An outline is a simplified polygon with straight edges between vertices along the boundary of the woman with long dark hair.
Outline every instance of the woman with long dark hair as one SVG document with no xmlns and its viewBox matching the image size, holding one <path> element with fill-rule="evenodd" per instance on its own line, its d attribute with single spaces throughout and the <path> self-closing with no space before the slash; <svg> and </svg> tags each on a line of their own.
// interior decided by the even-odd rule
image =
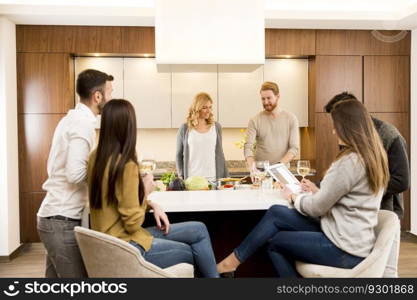
<svg viewBox="0 0 417 300">
<path fill-rule="evenodd" d="M 336 104 L 331 114 L 335 131 L 342 149 L 327 172 L 321 183 L 320 189 L 308 180 L 302 180 L 302 188 L 311 194 L 294 194 L 286 188 L 283 192 L 286 198 L 294 205 L 295 209 L 277 205 L 272 206 L 258 224 L 245 239 L 228 257 L 218 264 L 218 272 L 232 272 L 261 246 L 269 242 L 268 253 L 279 277 L 294 277 L 299 276 L 294 266 L 296 260 L 305 262 L 342 268 L 353 268 L 370 254 L 376 240 L 374 229 L 377 224 L 377 218 L 381 200 L 389 179 L 389 173 L 386 154 L 369 114 L 363 104 L 355 100 L 349 100 Z"/>
<path fill-rule="evenodd" d="M 147 175 L 142 179 L 139 173 L 139 166 L 135 149 L 136 145 L 137 126 L 134 108 L 128 101 L 121 99 L 115 99 L 108 102 L 104 107 L 102 114 L 98 147 L 90 156 L 88 168 L 88 180 L 91 216 L 91 228 L 124 240 L 135 246 L 146 260 L 160 267 L 165 268 L 180 263 L 186 263 L 195 264 L 203 277 L 218 277 L 215 261 L 210 239 L 205 224 L 198 222 L 189 222 L 170 224 L 167 216 L 160 206 L 147 200 L 148 195 L 153 191 L 153 175 Z M 157 226 L 146 228 L 142 227 L 148 207 L 152 209 Z"/>
</svg>

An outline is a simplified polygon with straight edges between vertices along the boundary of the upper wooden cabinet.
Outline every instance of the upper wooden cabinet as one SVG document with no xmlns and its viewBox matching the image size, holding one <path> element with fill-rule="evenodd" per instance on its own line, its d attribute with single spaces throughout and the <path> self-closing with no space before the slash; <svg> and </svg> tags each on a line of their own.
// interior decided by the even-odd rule
<svg viewBox="0 0 417 300">
<path fill-rule="evenodd" d="M 408 30 L 405 36 L 399 36 L 395 39 L 391 40 L 399 40 L 395 42 L 387 42 L 387 40 L 399 33 L 402 34 L 398 31 L 386 31 L 380 30 L 375 33 L 370 30 L 317 30 L 316 49 L 316 54 L 319 55 L 410 55 L 411 47 L 411 34 Z"/>
<path fill-rule="evenodd" d="M 316 55 L 316 30 L 284 29 L 265 29 L 265 47 L 266 57 L 272 57 L 282 55 L 290 55 L 299 56 Z"/>
<path fill-rule="evenodd" d="M 74 82 L 73 78 L 74 74 L 72 58 L 67 54 L 26 53 L 17 53 L 17 67 L 18 113 L 65 113 L 74 106 Z"/>
<path fill-rule="evenodd" d="M 364 103 L 370 112 L 408 112 L 410 105 L 410 56 L 364 56 Z"/>
<path fill-rule="evenodd" d="M 362 101 L 362 57 L 358 56 L 317 56 L 315 65 L 316 71 L 316 99 L 315 112 L 324 112 L 323 108 L 332 97 L 344 91 L 347 91 L 355 95 L 359 101 Z"/>
<path fill-rule="evenodd" d="M 72 26 L 18 25 L 16 32 L 16 40 L 17 52 L 47 52 L 51 53 L 56 52 L 79 53 L 114 53 L 151 54 L 155 53 L 155 48 L 154 27 L 130 27 L 108 26 Z"/>
</svg>

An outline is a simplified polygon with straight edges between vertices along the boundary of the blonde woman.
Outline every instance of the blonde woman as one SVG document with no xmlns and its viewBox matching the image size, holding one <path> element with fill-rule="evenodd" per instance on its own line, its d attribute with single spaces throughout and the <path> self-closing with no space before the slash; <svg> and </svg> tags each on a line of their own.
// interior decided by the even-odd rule
<svg viewBox="0 0 417 300">
<path fill-rule="evenodd" d="M 212 111 L 213 101 L 207 93 L 200 93 L 195 96 L 187 117 L 187 122 L 180 127 L 177 138 L 176 164 L 178 175 L 185 179 L 191 176 L 201 176 L 210 180 L 214 180 L 219 178 L 228 177 L 228 171 L 226 165 L 222 144 L 222 129 L 220 124 L 214 121 L 214 117 Z"/>
</svg>

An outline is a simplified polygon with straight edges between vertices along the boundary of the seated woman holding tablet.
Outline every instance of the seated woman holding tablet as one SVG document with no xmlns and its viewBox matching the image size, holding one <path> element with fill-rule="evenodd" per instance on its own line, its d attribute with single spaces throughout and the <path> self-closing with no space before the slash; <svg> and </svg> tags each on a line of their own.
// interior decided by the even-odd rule
<svg viewBox="0 0 417 300">
<path fill-rule="evenodd" d="M 320 189 L 308 180 L 302 180 L 301 187 L 310 194 L 293 193 L 287 186 L 283 192 L 288 201 L 294 204 L 295 209 L 277 205 L 271 207 L 261 220 L 238 247 L 227 257 L 217 265 L 219 273 L 232 272 L 264 244 L 269 243 L 268 252 L 274 267 L 279 277 L 299 277 L 294 265 L 296 260 L 310 263 L 342 268 L 353 268 L 369 255 L 376 240 L 374 228 L 377 224 L 377 217 L 383 193 L 389 179 L 389 173 L 386 154 L 379 137 L 373 125 L 369 114 L 363 104 L 357 101 L 349 100 L 338 104 L 331 111 L 334 128 L 334 132 L 337 136 L 342 149 L 328 170 L 321 184 Z"/>
</svg>

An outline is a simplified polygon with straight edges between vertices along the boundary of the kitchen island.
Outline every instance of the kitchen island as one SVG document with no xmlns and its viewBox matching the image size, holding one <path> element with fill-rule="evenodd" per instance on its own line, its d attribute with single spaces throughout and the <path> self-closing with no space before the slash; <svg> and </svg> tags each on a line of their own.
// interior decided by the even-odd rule
<svg viewBox="0 0 417 300">
<path fill-rule="evenodd" d="M 206 224 L 211 238 L 216 260 L 218 262 L 229 254 L 246 236 L 259 221 L 269 207 L 275 204 L 288 206 L 287 200 L 283 199 L 280 190 L 260 190 L 224 190 L 202 191 L 180 191 L 154 192 L 149 195 L 149 200 L 157 203 L 162 206 L 167 213 L 171 223 L 191 221 L 200 221 Z M 265 247 L 259 250 L 256 254 L 238 268 L 236 273 L 236 277 L 270 277 L 275 276 L 274 272 Z M 154 226 L 155 224 L 152 217 L 148 217 L 145 226 Z"/>
<path fill-rule="evenodd" d="M 183 212 L 238 211 L 265 210 L 275 204 L 288 205 L 288 201 L 283 199 L 280 191 L 274 189 L 268 190 L 255 189 L 251 190 L 220 190 L 198 191 L 180 191 L 154 192 L 149 195 L 149 200 L 157 203 L 163 207 L 166 212 Z"/>
</svg>

